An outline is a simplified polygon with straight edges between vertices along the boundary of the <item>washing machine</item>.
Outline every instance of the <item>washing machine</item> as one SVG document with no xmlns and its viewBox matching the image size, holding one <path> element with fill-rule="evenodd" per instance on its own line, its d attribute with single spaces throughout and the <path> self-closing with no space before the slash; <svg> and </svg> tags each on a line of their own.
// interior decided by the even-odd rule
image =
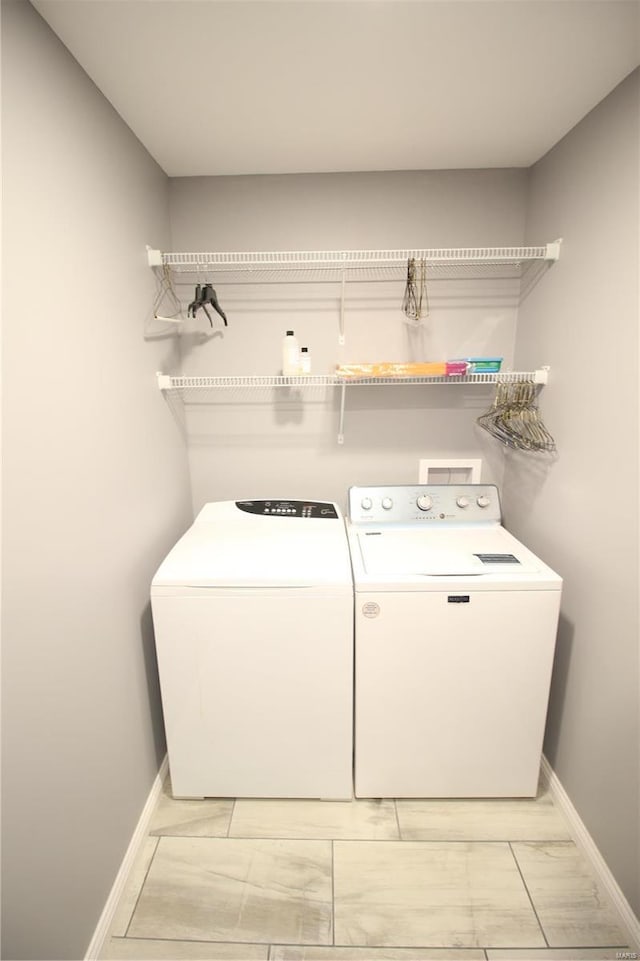
<svg viewBox="0 0 640 961">
<path fill-rule="evenodd" d="M 352 797 L 353 633 L 353 585 L 344 519 L 335 503 L 274 499 L 208 503 L 163 562 L 152 581 L 151 600 L 172 787 L 175 797 L 279 797 L 344 799 Z"/>
<path fill-rule="evenodd" d="M 359 797 L 531 797 L 536 796 L 561 596 L 562 579 L 503 527 L 497 487 L 476 484 L 373 487 L 354 487 L 349 490 L 348 530 L 355 589 L 355 794 Z"/>
</svg>

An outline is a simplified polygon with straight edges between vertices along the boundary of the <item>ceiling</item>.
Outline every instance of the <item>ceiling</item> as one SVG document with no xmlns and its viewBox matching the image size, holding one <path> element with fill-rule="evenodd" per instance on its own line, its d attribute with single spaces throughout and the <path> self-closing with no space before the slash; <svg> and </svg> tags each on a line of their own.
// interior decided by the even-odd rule
<svg viewBox="0 0 640 961">
<path fill-rule="evenodd" d="M 640 0 L 32 0 L 33 4 L 167 174 L 177 176 L 529 166 L 537 160 L 640 63 Z"/>
</svg>

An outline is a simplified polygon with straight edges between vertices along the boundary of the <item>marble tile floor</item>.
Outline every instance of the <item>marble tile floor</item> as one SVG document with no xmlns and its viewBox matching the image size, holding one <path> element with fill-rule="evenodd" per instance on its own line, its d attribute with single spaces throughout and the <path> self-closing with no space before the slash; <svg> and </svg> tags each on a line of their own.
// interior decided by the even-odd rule
<svg viewBox="0 0 640 961">
<path fill-rule="evenodd" d="M 605 961 L 628 951 L 616 914 L 569 835 L 565 822 L 543 787 L 535 800 L 355 800 L 351 802 L 300 800 L 173 800 L 167 779 L 147 837 L 118 906 L 101 958 L 225 961 L 497 961 L 522 961 Z"/>
</svg>

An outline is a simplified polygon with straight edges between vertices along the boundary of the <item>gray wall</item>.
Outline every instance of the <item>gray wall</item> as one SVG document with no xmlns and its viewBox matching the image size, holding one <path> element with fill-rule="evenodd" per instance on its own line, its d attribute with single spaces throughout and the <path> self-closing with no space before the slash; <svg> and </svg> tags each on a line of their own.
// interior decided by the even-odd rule
<svg viewBox="0 0 640 961">
<path fill-rule="evenodd" d="M 335 444 L 336 397 L 278 398 L 273 406 L 252 393 L 186 407 L 193 486 L 189 492 L 182 409 L 166 407 L 156 391 L 154 371 L 178 369 L 177 341 L 148 323 L 155 284 L 144 259 L 144 243 L 175 249 L 359 248 L 522 243 L 525 229 L 530 243 L 565 237 L 562 260 L 531 293 L 518 314 L 517 368 L 552 364 L 552 382 L 543 395 L 544 416 L 558 441 L 560 456 L 552 465 L 508 455 L 505 485 L 508 524 L 563 574 L 566 586 L 546 752 L 637 912 L 637 369 L 637 76 L 614 93 L 532 171 L 527 204 L 525 171 L 486 171 L 167 180 L 30 6 L 21 0 L 2 0 L 4 345 L 3 350 L 3 957 L 76 959 L 83 956 L 165 749 L 147 598 L 149 582 L 157 563 L 190 519 L 189 502 L 270 492 L 334 497 L 342 502 L 349 483 L 414 480 L 419 456 L 484 456 L 486 479 L 503 480 L 503 454 L 472 425 L 488 398 L 486 392 L 452 388 L 350 395 L 344 448 Z M 182 335 L 187 372 L 278 372 L 280 338 L 288 325 L 312 346 L 315 371 L 329 371 L 337 361 L 422 357 L 497 351 L 513 362 L 516 313 L 513 285 L 497 283 L 472 306 L 460 286 L 433 285 L 431 320 L 415 332 L 397 312 L 402 289 L 359 287 L 349 294 L 346 345 L 337 348 L 337 292 L 323 284 L 296 291 L 273 284 L 252 293 L 245 286 L 219 290 L 231 324 L 223 334 L 196 321 Z M 593 505 L 612 481 L 630 493 L 623 504 L 610 500 L 593 537 Z M 168 191 L 175 237 L 169 238 Z"/>
<path fill-rule="evenodd" d="M 561 259 L 526 300 L 519 314 L 516 359 L 520 366 L 542 359 L 552 366 L 551 380 L 543 395 L 545 422 L 556 438 L 559 452 L 556 460 L 508 455 L 505 482 L 507 523 L 564 577 L 564 592 L 545 752 L 634 910 L 640 915 L 639 867 L 638 580 L 638 330 L 640 74 L 637 70 L 530 171 L 527 232 L 530 237 L 564 237 Z"/>
<path fill-rule="evenodd" d="M 354 483 L 416 483 L 419 457 L 483 457 L 485 481 L 502 481 L 503 456 L 475 425 L 475 419 L 492 400 L 491 388 L 453 387 L 353 388 L 347 392 L 344 446 L 337 445 L 339 392 L 224 392 L 193 398 L 186 410 L 194 509 L 213 499 L 264 496 L 335 498 L 344 508 L 347 488 Z M 496 170 L 194 178 L 172 179 L 170 191 L 174 250 L 335 250 L 519 244 L 523 240 L 526 192 L 525 170 Z M 346 344 L 338 346 L 339 283 L 230 285 L 211 278 L 229 318 L 229 329 L 210 328 L 202 315 L 187 324 L 182 340 L 185 374 L 277 374 L 280 369 L 280 343 L 287 327 L 294 329 L 301 343 L 311 348 L 314 373 L 332 373 L 336 363 L 442 359 L 479 354 L 504 354 L 506 367 L 512 362 L 517 310 L 517 282 L 431 281 L 428 287 L 431 314 L 419 329 L 408 325 L 401 310 L 405 282 L 347 284 Z M 205 280 L 205 273 L 180 286 L 185 303 L 193 294 L 193 280 Z"/>
<path fill-rule="evenodd" d="M 155 387 L 155 370 L 178 363 L 175 340 L 145 340 L 144 333 L 156 288 L 143 247 L 169 244 L 167 179 L 28 2 L 2 3 L 3 280 L 3 443 L 3 655 L 2 674 L 3 958 L 76 959 L 84 955 L 164 753 L 163 731 L 148 601 L 149 585 L 155 567 L 191 518 L 184 440 Z"/>
</svg>

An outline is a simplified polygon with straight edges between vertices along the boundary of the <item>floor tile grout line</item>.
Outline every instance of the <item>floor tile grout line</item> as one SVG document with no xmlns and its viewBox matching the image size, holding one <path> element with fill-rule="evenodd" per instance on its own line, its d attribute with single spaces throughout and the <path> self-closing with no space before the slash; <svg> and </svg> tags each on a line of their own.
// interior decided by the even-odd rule
<svg viewBox="0 0 640 961">
<path fill-rule="evenodd" d="M 523 837 L 484 838 L 480 837 L 458 838 L 443 837 L 439 838 L 382 838 L 373 836 L 361 837 L 337 837 L 317 834 L 314 838 L 307 835 L 278 835 L 252 834 L 240 835 L 208 834 L 161 833 L 157 831 L 149 834 L 149 837 L 157 837 L 178 838 L 196 840 L 265 840 L 288 841 L 341 841 L 351 843 L 395 843 L 399 842 L 421 844 L 505 844 L 518 843 L 541 844 L 563 844 L 570 846 L 576 843 L 569 839 L 546 838 L 534 837 L 529 838 Z"/>
<path fill-rule="evenodd" d="M 570 944 L 559 947 L 531 947 L 500 945 L 490 945 L 486 947 L 450 945 L 445 944 L 433 945 L 416 945 L 400 944 L 396 945 L 336 944 L 328 944 L 324 942 L 308 942 L 302 945 L 285 942 L 236 941 L 195 938 L 142 937 L 138 936 L 128 937 L 117 935 L 112 940 L 132 942 L 159 941 L 168 944 L 181 943 L 215 945 L 225 944 L 252 946 L 274 949 L 281 947 L 307 948 L 311 947 L 326 948 L 377 950 L 450 951 L 504 951 L 510 950 L 529 951 L 561 951 L 565 950 L 576 951 L 624 951 L 627 947 L 617 944 L 591 945 Z"/>
<path fill-rule="evenodd" d="M 229 838 L 234 815 L 236 810 L 237 798 L 233 798 L 233 802 L 227 826 L 226 837 Z"/>
<path fill-rule="evenodd" d="M 517 858 L 516 853 L 513 847 L 513 843 L 519 843 L 517 842 L 509 842 L 509 846 L 513 859 L 526 892 L 537 922 L 539 926 L 547 948 L 551 948 L 548 941 L 545 931 L 540 919 L 530 891 L 525 879 L 520 865 Z"/>
<path fill-rule="evenodd" d="M 137 942 L 157 941 L 167 944 L 184 944 L 223 945 L 233 944 L 239 946 L 259 946 L 265 948 L 270 946 L 271 942 L 241 940 L 235 941 L 227 939 L 216 939 L 196 937 L 192 938 L 186 936 L 176 937 L 171 937 L 154 935 L 150 936 L 142 936 L 136 935 L 132 936 L 114 935 L 112 940 L 117 941 L 125 941 L 130 944 Z M 326 947 L 327 945 L 319 942 L 312 945 L 315 947 Z M 279 942 L 275 942 L 274 947 L 278 946 Z"/>
<path fill-rule="evenodd" d="M 331 913 L 332 935 L 332 945 L 335 946 L 336 940 L 336 927 L 335 904 L 335 842 L 332 838 L 331 843 Z"/>
<path fill-rule="evenodd" d="M 398 840 L 404 840 L 403 835 L 400 824 L 397 801 L 394 797 L 393 801 L 395 816 L 396 825 L 398 833 Z"/>
<path fill-rule="evenodd" d="M 153 852 L 146 869 L 143 880 L 137 893 L 136 899 L 127 923 L 124 936 L 127 937 L 136 911 L 138 907 L 141 896 L 147 882 L 151 868 L 156 856 L 161 838 L 157 837 Z"/>
</svg>

